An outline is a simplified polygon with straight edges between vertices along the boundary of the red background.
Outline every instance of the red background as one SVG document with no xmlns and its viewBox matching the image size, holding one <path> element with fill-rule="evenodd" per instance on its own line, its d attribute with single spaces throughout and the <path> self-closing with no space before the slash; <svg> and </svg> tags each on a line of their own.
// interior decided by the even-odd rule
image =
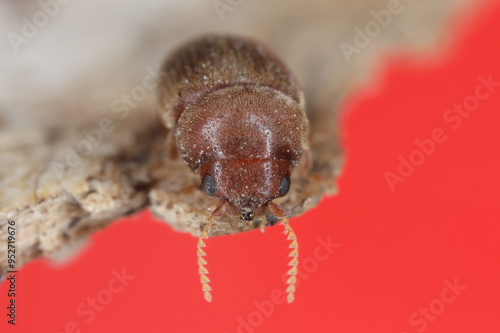
<svg viewBox="0 0 500 333">
<path fill-rule="evenodd" d="M 339 181 L 339 195 L 323 199 L 319 207 L 290 222 L 299 238 L 301 264 L 308 263 L 292 304 L 277 304 L 272 311 L 259 311 L 254 302 L 269 305 L 271 291 L 286 289 L 281 277 L 286 268 L 288 248 L 281 227 L 267 228 L 265 235 L 257 231 L 209 240 L 207 251 L 214 298 L 210 305 L 203 300 L 196 262 L 196 239 L 189 235 L 175 232 L 165 224 L 154 220 L 147 210 L 92 235 L 88 247 L 68 264 L 58 266 L 43 258 L 23 266 L 18 275 L 17 332 L 64 332 L 68 322 L 75 322 L 83 332 L 262 332 L 455 332 L 500 332 L 500 212 L 499 208 L 500 170 L 500 87 L 454 130 L 442 119 L 446 110 L 474 93 L 480 75 L 500 82 L 500 7 L 497 3 L 460 16 L 455 22 L 452 36 L 438 56 L 416 59 L 409 55 L 386 58 L 382 76 L 351 96 L 343 107 L 343 139 L 347 154 L 344 172 Z M 397 183 L 392 193 L 384 177 L 386 171 L 397 172 L 399 154 L 406 158 L 417 148 L 413 140 L 429 138 L 433 130 L 440 127 L 448 137 L 403 183 Z M 79 305 L 106 289 L 113 276 L 112 269 L 120 270 L 136 277 L 88 323 L 76 312 Z M 325 260 L 319 262 L 315 256 L 319 236 L 341 245 Z M 0 288 L 1 316 L 0 331 L 13 328 L 6 324 L 7 285 L 4 281 Z M 455 281 L 468 287 L 448 305 L 438 300 L 452 297 L 444 281 Z M 429 320 L 417 313 L 432 306 Z M 413 314 L 418 323 L 408 321 Z"/>
</svg>

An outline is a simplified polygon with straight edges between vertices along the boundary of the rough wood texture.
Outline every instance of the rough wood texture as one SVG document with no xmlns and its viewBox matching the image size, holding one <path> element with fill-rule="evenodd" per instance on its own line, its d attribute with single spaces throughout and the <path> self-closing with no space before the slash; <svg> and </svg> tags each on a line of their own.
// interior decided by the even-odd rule
<svg viewBox="0 0 500 333">
<path fill-rule="evenodd" d="M 291 192 L 279 203 L 292 218 L 315 206 L 324 194 L 332 194 L 336 192 L 335 180 L 343 166 L 337 127 L 337 109 L 343 97 L 365 79 L 376 73 L 378 56 L 396 48 L 408 50 L 428 50 L 441 41 L 450 15 L 461 9 L 466 0 L 402 2 L 403 11 L 391 17 L 391 22 L 348 62 L 339 47 L 341 41 L 352 43 L 355 27 L 364 28 L 365 23 L 374 19 L 369 11 L 387 9 L 387 1 L 377 0 L 353 3 L 342 1 L 318 1 L 313 4 L 299 1 L 257 1 L 245 2 L 223 14 L 224 20 L 220 19 L 210 1 L 184 2 L 151 1 L 150 5 L 141 8 L 122 1 L 104 1 L 90 0 L 63 7 L 46 28 L 15 53 L 5 39 L 0 46 L 0 142 L 0 277 L 7 271 L 7 220 L 15 220 L 17 229 L 16 246 L 16 267 L 38 257 L 51 255 L 120 217 L 132 213 L 149 205 L 153 212 L 177 230 L 198 235 L 209 216 L 208 208 L 217 201 L 197 189 L 199 180 L 180 159 L 171 162 L 165 151 L 165 134 L 158 125 L 154 92 L 150 91 L 146 98 L 129 104 L 120 99 L 121 112 L 113 103 L 124 93 L 130 94 L 136 86 L 146 86 L 144 80 L 149 73 L 155 71 L 168 51 L 187 39 L 208 31 L 238 33 L 262 40 L 284 59 L 304 86 L 311 127 L 311 145 L 314 163 L 311 175 L 307 177 L 293 176 Z M 20 31 L 20 16 L 39 10 L 35 1 L 19 4 L 2 3 L 1 32 Z M 102 142 L 93 146 L 89 155 L 80 159 L 72 154 L 86 137 L 80 131 L 98 128 L 104 118 L 109 118 L 115 130 L 103 134 Z M 226 216 L 211 228 L 211 236 L 248 231 L 248 225 Z M 98 22 L 91 29 L 85 26 L 89 14 Z M 144 24 L 139 17 L 149 17 L 149 24 Z M 109 130 L 109 124 L 105 120 L 103 127 Z"/>
</svg>

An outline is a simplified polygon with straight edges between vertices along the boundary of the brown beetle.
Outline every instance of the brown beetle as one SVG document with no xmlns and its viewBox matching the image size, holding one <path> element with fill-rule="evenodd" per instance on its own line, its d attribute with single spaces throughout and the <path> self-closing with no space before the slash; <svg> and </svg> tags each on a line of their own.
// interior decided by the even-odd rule
<svg viewBox="0 0 500 333">
<path fill-rule="evenodd" d="M 220 203 L 213 209 L 209 222 L 202 231 L 198 244 L 198 263 L 205 300 L 211 301 L 210 287 L 202 248 L 209 229 L 216 217 L 225 214 L 235 215 L 250 223 L 256 218 L 269 214 L 282 219 L 292 247 L 288 284 L 288 302 L 293 301 L 298 260 L 298 252 L 296 238 L 288 223 L 285 212 L 271 200 L 286 195 L 289 190 L 292 170 L 300 160 L 305 169 L 310 165 L 308 139 L 309 124 L 304 111 L 305 102 L 301 88 L 291 72 L 278 57 L 261 44 L 242 37 L 211 35 L 193 41 L 177 49 L 166 61 L 162 70 L 162 81 L 160 88 L 161 117 L 169 132 L 169 145 L 172 153 L 178 152 L 189 167 L 201 176 L 203 189 L 206 194 L 220 198 Z M 262 232 L 266 224 L 265 217 L 260 224 Z"/>
</svg>

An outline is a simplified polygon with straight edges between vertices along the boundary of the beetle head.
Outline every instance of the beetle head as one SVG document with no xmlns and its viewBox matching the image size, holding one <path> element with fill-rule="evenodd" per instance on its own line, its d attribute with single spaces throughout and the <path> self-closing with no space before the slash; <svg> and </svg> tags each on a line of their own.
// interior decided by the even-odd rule
<svg viewBox="0 0 500 333">
<path fill-rule="evenodd" d="M 281 197 L 287 194 L 290 188 L 290 178 L 292 166 L 291 162 L 287 160 L 255 159 L 241 159 L 237 160 L 224 160 L 207 162 L 200 167 L 200 174 L 202 178 L 202 186 L 205 193 L 219 198 L 224 202 L 228 203 L 226 212 L 232 215 L 240 216 L 241 220 L 252 221 L 257 217 L 263 216 L 266 212 L 270 201 L 276 198 Z"/>
</svg>

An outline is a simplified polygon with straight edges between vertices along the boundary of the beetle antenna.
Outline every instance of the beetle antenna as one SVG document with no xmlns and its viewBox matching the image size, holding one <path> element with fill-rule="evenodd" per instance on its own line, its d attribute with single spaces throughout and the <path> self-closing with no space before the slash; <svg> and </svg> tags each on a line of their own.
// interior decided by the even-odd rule
<svg viewBox="0 0 500 333">
<path fill-rule="evenodd" d="M 285 234 L 288 233 L 287 239 L 292 241 L 289 246 L 292 250 L 289 255 L 293 259 L 287 264 L 291 267 L 287 274 L 291 276 L 287 280 L 287 284 L 288 286 L 286 290 L 288 294 L 287 299 L 288 303 L 293 302 L 294 298 L 295 287 L 297 271 L 298 261 L 298 245 L 296 236 L 289 224 L 287 217 L 283 217 L 282 223 L 285 229 Z"/>
<path fill-rule="evenodd" d="M 208 270 L 203 266 L 207 264 L 207 261 L 203 258 L 206 254 L 202 248 L 206 246 L 206 245 L 203 239 L 208 239 L 208 231 L 210 227 L 214 222 L 216 216 L 210 216 L 208 224 L 204 228 L 199 238 L 197 246 L 197 252 L 198 264 L 199 268 L 200 280 L 202 284 L 202 289 L 204 297 L 206 301 L 210 302 L 212 301 L 211 288 L 209 285 L 210 279 L 205 275 L 208 274 Z"/>
</svg>

